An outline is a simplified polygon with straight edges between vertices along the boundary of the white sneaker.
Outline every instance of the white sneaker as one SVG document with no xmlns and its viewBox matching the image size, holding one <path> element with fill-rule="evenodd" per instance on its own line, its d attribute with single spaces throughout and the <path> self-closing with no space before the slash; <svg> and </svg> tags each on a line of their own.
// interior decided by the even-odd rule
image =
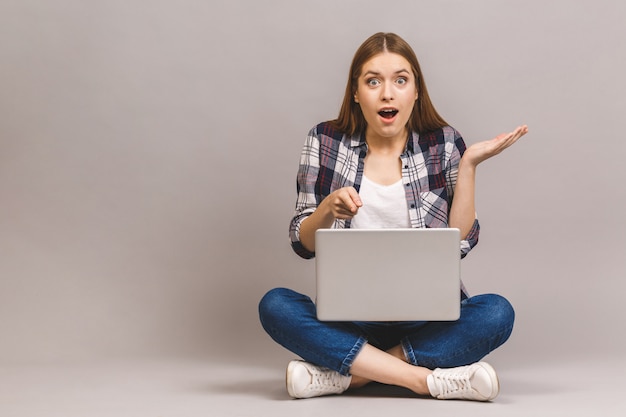
<svg viewBox="0 0 626 417">
<path fill-rule="evenodd" d="M 461 399 L 481 401 L 489 401 L 494 399 L 499 393 L 499 382 L 495 371 L 492 366 L 484 362 L 479 362 L 471 365 L 447 369 L 436 368 L 432 374 L 427 377 L 427 385 L 432 396 L 439 399 Z"/>
<path fill-rule="evenodd" d="M 344 376 L 337 372 L 324 367 L 320 367 L 304 361 L 298 360 L 290 362 L 287 369 L 286 378 L 287 391 L 292 398 L 308 398 L 334 394 L 339 394 L 347 390 L 353 377 L 349 376 Z"/>
</svg>

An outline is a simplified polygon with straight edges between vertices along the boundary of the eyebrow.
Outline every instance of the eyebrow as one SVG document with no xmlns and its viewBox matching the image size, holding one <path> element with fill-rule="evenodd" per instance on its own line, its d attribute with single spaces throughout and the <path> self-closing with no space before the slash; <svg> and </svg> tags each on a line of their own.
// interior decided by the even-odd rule
<svg viewBox="0 0 626 417">
<path fill-rule="evenodd" d="M 379 75 L 382 73 L 376 71 L 370 70 L 368 70 L 368 71 L 362 74 L 362 76 L 365 76 L 369 74 L 378 76 Z M 409 71 L 405 69 L 401 69 L 399 70 L 394 72 L 394 74 L 406 73 L 410 74 L 410 71 Z"/>
</svg>

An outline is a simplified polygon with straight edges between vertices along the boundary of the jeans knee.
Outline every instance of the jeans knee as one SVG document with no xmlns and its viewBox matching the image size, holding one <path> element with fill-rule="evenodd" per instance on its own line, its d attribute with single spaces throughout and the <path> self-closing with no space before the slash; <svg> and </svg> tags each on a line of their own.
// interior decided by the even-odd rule
<svg viewBox="0 0 626 417">
<path fill-rule="evenodd" d="M 515 311 L 513 307 L 509 301 L 505 298 L 496 294 L 495 296 L 497 299 L 497 310 L 502 322 L 507 324 L 512 327 L 515 319 Z"/>
<path fill-rule="evenodd" d="M 496 294 L 488 294 L 489 299 L 488 303 L 490 307 L 489 313 L 488 315 L 490 324 L 494 330 L 498 330 L 504 337 L 506 341 L 512 331 L 515 319 L 515 310 L 509 301 L 505 298 Z"/>
<path fill-rule="evenodd" d="M 515 312 L 513 307 L 507 299 L 497 294 L 483 294 L 472 298 L 474 302 L 481 304 L 486 310 L 483 316 L 484 324 L 494 328 L 507 329 L 512 329 L 515 318 Z"/>
<path fill-rule="evenodd" d="M 259 302 L 259 314 L 260 320 L 264 328 L 269 331 L 267 327 L 280 327 L 281 323 L 292 321 L 294 316 L 299 316 L 301 313 L 301 305 L 303 300 L 310 300 L 309 298 L 294 291 L 286 288 L 274 288 L 266 293 Z"/>
<path fill-rule="evenodd" d="M 286 291 L 289 291 L 284 288 L 274 288 L 266 293 L 262 298 L 259 303 L 259 314 L 261 322 L 264 323 L 267 319 L 280 310 L 280 306 L 282 306 Z"/>
</svg>

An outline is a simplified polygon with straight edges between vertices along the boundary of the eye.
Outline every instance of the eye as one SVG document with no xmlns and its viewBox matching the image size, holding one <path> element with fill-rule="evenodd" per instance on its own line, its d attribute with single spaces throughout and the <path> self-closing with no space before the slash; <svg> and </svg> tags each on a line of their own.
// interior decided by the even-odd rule
<svg viewBox="0 0 626 417">
<path fill-rule="evenodd" d="M 399 77 L 396 81 L 396 83 L 400 85 L 404 85 L 408 83 L 408 79 L 405 77 Z"/>
<path fill-rule="evenodd" d="M 375 78 L 371 78 L 366 80 L 366 84 L 371 87 L 375 87 L 379 85 L 380 85 L 380 80 L 379 80 Z"/>
</svg>

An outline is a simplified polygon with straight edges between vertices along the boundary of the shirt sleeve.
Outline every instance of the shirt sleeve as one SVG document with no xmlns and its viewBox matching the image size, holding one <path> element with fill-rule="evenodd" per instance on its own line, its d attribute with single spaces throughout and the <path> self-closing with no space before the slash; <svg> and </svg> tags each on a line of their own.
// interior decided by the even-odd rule
<svg viewBox="0 0 626 417">
<path fill-rule="evenodd" d="M 299 167 L 297 175 L 297 197 L 295 211 L 294 215 L 290 223 L 289 234 L 292 248 L 296 254 L 306 259 L 314 258 L 315 253 L 305 248 L 302 244 L 300 238 L 300 227 L 303 221 L 314 212 L 321 201 L 321 196 L 317 195 L 315 191 L 317 181 L 320 168 L 319 158 L 320 150 L 320 144 L 315 127 L 308 134 L 301 152 Z"/>
<path fill-rule="evenodd" d="M 449 207 L 451 207 L 454 195 L 454 189 L 456 185 L 460 160 L 466 149 L 465 143 L 462 137 L 458 131 L 452 129 L 453 134 L 450 141 L 446 141 L 447 153 L 449 155 L 448 166 L 446 170 L 446 185 L 449 198 Z M 466 238 L 460 242 L 460 253 L 462 259 L 478 244 L 480 230 L 480 226 L 477 217 L 474 222 Z"/>
</svg>

